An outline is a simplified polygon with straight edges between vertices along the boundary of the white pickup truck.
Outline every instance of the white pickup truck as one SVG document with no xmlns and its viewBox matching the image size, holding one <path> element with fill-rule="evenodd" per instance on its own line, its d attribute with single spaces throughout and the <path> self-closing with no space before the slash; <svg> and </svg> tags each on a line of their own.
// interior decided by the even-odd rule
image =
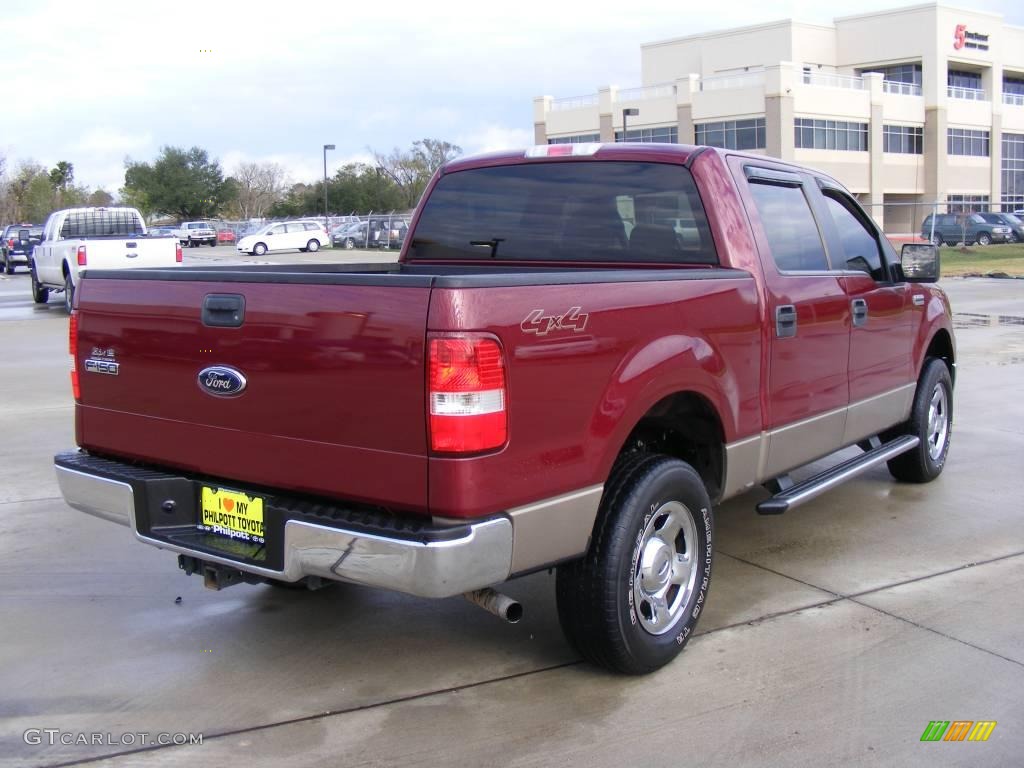
<svg viewBox="0 0 1024 768">
<path fill-rule="evenodd" d="M 192 247 L 197 247 L 205 244 L 212 247 L 217 245 L 217 235 L 216 231 L 209 222 L 203 221 L 194 221 L 190 222 L 183 222 L 176 231 L 176 235 L 183 246 Z"/>
<path fill-rule="evenodd" d="M 63 292 L 65 308 L 70 312 L 73 306 L 74 292 L 79 283 L 80 273 L 86 269 L 154 268 L 175 266 L 182 262 L 182 247 L 174 237 L 148 237 L 142 215 L 135 208 L 76 208 L 52 212 L 44 226 L 42 242 L 35 246 L 30 265 L 33 300 L 40 304 L 47 302 L 51 291 Z"/>
</svg>

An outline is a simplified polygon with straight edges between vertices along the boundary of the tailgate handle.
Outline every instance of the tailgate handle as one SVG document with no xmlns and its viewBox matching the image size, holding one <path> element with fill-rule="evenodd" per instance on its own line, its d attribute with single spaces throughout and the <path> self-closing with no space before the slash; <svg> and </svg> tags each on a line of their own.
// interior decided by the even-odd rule
<svg viewBox="0 0 1024 768">
<path fill-rule="evenodd" d="M 237 294 L 207 294 L 204 300 L 202 311 L 202 323 L 207 326 L 216 327 L 240 327 L 244 322 L 245 300 L 244 296 Z"/>
</svg>

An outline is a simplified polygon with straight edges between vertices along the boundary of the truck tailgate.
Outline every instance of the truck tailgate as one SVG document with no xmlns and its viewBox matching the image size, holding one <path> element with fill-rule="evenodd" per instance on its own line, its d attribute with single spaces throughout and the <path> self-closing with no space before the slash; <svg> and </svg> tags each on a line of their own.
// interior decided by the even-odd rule
<svg viewBox="0 0 1024 768">
<path fill-rule="evenodd" d="M 91 238 L 81 241 L 85 245 L 87 258 L 85 268 L 90 269 L 157 268 L 172 267 L 176 266 L 176 248 L 177 242 L 174 238 L 138 236 L 140 237 L 101 238 Z"/>
<path fill-rule="evenodd" d="M 219 280 L 206 271 L 192 280 L 185 270 L 174 270 L 175 279 L 117 278 L 109 273 L 83 280 L 79 296 L 77 365 L 81 392 L 76 424 L 79 445 L 90 451 L 188 470 L 248 487 L 263 486 L 424 511 L 427 499 L 424 341 L 430 289 L 430 279 L 394 275 L 360 276 L 348 285 L 343 276 L 298 275 Z M 241 296 L 245 302 L 241 327 L 211 327 L 203 322 L 203 305 L 210 294 Z M 211 366 L 228 366 L 246 377 L 245 389 L 235 397 L 215 396 L 199 385 L 199 372 Z M 117 375 L 103 374 L 84 365 L 88 358 L 117 362 Z"/>
</svg>

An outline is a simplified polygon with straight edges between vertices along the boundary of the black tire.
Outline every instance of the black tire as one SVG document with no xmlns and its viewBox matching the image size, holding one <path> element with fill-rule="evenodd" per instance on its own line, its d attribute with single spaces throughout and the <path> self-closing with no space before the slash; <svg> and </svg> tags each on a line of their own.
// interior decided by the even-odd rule
<svg viewBox="0 0 1024 768">
<path fill-rule="evenodd" d="M 216 247 L 217 245 L 217 241 L 215 240 L 211 241 L 207 244 L 211 247 Z"/>
<path fill-rule="evenodd" d="M 351 238 L 346 238 L 344 242 L 344 249 L 350 250 L 355 248 L 355 241 Z"/>
<path fill-rule="evenodd" d="M 932 244 L 940 248 L 944 243 L 942 236 L 938 234 L 934 234 L 931 239 Z"/>
<path fill-rule="evenodd" d="M 15 266 L 11 263 L 9 255 L 5 255 L 4 260 L 4 270 L 7 275 L 13 275 L 15 271 Z"/>
<path fill-rule="evenodd" d="M 30 272 L 32 293 L 34 302 L 38 304 L 43 304 L 47 303 L 49 297 L 50 289 L 41 285 L 38 280 L 35 269 L 34 264 L 30 265 Z"/>
<path fill-rule="evenodd" d="M 262 256 L 267 253 L 267 246 L 263 243 L 258 243 L 254 245 L 254 246 L 252 251 L 253 255 Z"/>
<path fill-rule="evenodd" d="M 311 239 L 307 244 L 306 249 L 309 252 L 316 252 L 320 249 L 320 245 L 319 241 L 315 239 Z"/>
<path fill-rule="evenodd" d="M 943 360 L 931 357 L 925 363 L 916 390 L 909 420 L 902 428 L 895 430 L 895 434 L 909 434 L 918 436 L 921 441 L 917 447 L 888 461 L 888 468 L 893 477 L 904 482 L 923 483 L 933 481 L 942 471 L 948 455 L 952 434 L 953 387 L 949 368 Z M 930 419 L 934 398 L 940 400 L 935 422 Z M 944 431 L 936 431 L 944 425 Z"/>
<path fill-rule="evenodd" d="M 984 246 L 990 245 L 992 241 L 990 236 L 988 233 L 982 232 L 977 237 L 977 244 Z"/>
<path fill-rule="evenodd" d="M 584 558 L 558 567 L 556 582 L 557 605 L 560 623 L 569 643 L 588 661 L 616 672 L 638 675 L 656 670 L 676 657 L 691 636 L 707 598 L 713 554 L 713 520 L 710 500 L 702 480 L 693 468 L 678 459 L 658 454 L 638 454 L 620 461 L 614 468 L 603 495 L 589 549 Z M 644 561 L 649 560 L 648 572 L 668 588 L 663 598 L 668 604 L 661 627 L 655 626 L 656 612 L 644 597 Z M 690 527 L 682 526 L 666 548 L 665 541 L 654 535 L 668 526 L 669 520 L 689 515 Z M 688 584 L 675 586 L 671 579 L 677 555 L 689 554 L 689 566 L 681 571 Z"/>
<path fill-rule="evenodd" d="M 69 273 L 65 274 L 64 289 L 64 305 L 69 315 L 73 310 L 74 291 L 75 291 L 74 285 Z"/>
</svg>

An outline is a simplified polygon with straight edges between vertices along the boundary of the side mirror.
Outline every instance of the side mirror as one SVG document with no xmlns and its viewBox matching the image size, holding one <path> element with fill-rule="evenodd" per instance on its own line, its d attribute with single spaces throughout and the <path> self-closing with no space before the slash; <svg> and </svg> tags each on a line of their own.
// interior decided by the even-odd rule
<svg viewBox="0 0 1024 768">
<path fill-rule="evenodd" d="M 925 244 L 907 243 L 902 246 L 901 255 L 901 268 L 904 279 L 908 282 L 935 282 L 939 280 L 940 274 L 940 260 L 938 247 L 931 244 Z"/>
</svg>

